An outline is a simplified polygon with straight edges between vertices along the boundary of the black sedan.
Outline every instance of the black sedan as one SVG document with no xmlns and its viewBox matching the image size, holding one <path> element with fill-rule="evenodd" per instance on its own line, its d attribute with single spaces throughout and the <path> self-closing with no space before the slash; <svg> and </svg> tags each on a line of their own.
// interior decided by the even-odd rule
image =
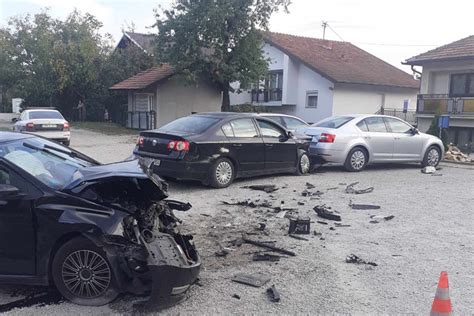
<svg viewBox="0 0 474 316">
<path fill-rule="evenodd" d="M 63 296 L 75 303 L 83 305 L 103 305 L 113 300 L 121 292 L 140 294 L 151 293 L 151 301 L 161 304 L 168 304 L 186 291 L 197 278 L 200 268 L 200 260 L 192 241 L 192 236 L 180 234 L 173 210 L 185 211 L 191 208 L 189 204 L 167 199 L 167 184 L 149 169 L 152 161 L 143 159 L 103 165 L 80 153 L 42 138 L 25 134 L 0 132 L 0 282 L 7 283 L 43 285 L 54 284 Z"/>
<path fill-rule="evenodd" d="M 229 113 L 216 113 L 197 114 L 177 119 L 156 130 L 141 132 L 134 152 L 135 156 L 154 158 L 155 162 L 153 170 L 160 176 L 178 179 L 198 180 L 217 188 L 221 188 L 229 186 L 235 178 L 278 173 L 289 173 L 304 174 L 310 171 L 310 161 L 306 152 L 309 144 L 295 139 L 291 133 L 274 121 L 255 114 Z"/>
</svg>

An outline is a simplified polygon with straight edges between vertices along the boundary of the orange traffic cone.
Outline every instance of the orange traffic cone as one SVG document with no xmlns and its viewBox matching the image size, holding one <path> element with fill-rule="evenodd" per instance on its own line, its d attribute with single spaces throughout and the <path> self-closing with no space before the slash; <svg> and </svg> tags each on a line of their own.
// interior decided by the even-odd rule
<svg viewBox="0 0 474 316">
<path fill-rule="evenodd" d="M 438 286 L 435 297 L 433 302 L 431 311 L 430 316 L 439 316 L 452 315 L 452 310 L 451 301 L 449 295 L 448 276 L 446 271 L 441 272 Z"/>
</svg>

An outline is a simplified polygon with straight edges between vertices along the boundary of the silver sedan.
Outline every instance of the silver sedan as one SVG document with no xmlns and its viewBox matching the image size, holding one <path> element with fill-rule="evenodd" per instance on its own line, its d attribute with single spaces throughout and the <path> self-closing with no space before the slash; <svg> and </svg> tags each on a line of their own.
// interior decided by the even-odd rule
<svg viewBox="0 0 474 316">
<path fill-rule="evenodd" d="M 364 169 L 367 164 L 372 163 L 401 162 L 418 162 L 425 166 L 437 166 L 444 154 L 444 147 L 442 141 L 434 136 L 419 132 L 416 128 L 399 118 L 381 115 L 346 115 L 344 116 L 334 116 L 316 123 L 309 127 L 297 129 L 295 133 L 298 137 L 311 137 L 311 144 L 308 152 L 313 159 L 321 163 L 332 163 L 343 164 L 348 171 L 359 171 Z"/>
</svg>

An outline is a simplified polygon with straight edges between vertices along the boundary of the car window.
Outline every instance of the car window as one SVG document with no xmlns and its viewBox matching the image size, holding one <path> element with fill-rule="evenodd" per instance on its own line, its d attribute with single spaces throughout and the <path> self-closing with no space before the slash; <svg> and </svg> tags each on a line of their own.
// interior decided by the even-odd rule
<svg viewBox="0 0 474 316">
<path fill-rule="evenodd" d="M 388 132 L 384 121 L 382 117 L 369 117 L 365 119 L 368 129 L 371 132 Z"/>
<path fill-rule="evenodd" d="M 368 132 L 369 130 L 365 121 L 366 120 L 363 120 L 356 124 L 356 125 L 359 129 L 363 131 Z"/>
<path fill-rule="evenodd" d="M 254 124 L 253 123 L 252 119 L 237 119 L 230 122 L 231 125 L 234 133 L 234 137 L 245 138 L 251 138 L 258 137 L 258 134 Z"/>
<path fill-rule="evenodd" d="M 335 117 L 330 117 L 312 125 L 312 126 L 319 127 L 330 128 L 334 128 L 336 129 L 342 126 L 353 119 L 355 118 L 351 116 L 337 116 Z"/>
<path fill-rule="evenodd" d="M 285 123 L 285 125 L 288 129 L 292 130 L 296 130 L 298 128 L 306 126 L 307 124 L 297 119 L 289 117 L 284 117 L 282 118 Z"/>
<path fill-rule="evenodd" d="M 263 117 L 271 120 L 276 122 L 277 123 L 282 125 L 285 126 L 283 121 L 282 120 L 281 116 L 271 115 L 273 116 L 261 116 Z"/>
<path fill-rule="evenodd" d="M 27 113 L 25 112 L 23 112 L 20 117 L 20 120 L 27 120 Z"/>
<path fill-rule="evenodd" d="M 62 115 L 57 111 L 31 111 L 27 114 L 29 114 L 29 119 L 64 119 Z"/>
<path fill-rule="evenodd" d="M 232 128 L 230 124 L 231 123 L 227 123 L 223 125 L 222 125 L 221 129 L 223 133 L 226 137 L 234 137 L 234 133 Z"/>
<path fill-rule="evenodd" d="M 286 132 L 274 124 L 265 121 L 259 120 L 257 120 L 259 127 L 263 137 L 276 138 L 286 137 L 285 136 Z"/>
<path fill-rule="evenodd" d="M 395 133 L 405 133 L 409 132 L 412 128 L 412 126 L 400 120 L 392 118 L 385 118 L 385 119 L 388 123 L 392 132 Z"/>
<path fill-rule="evenodd" d="M 181 132 L 193 134 L 199 134 L 203 132 L 209 128 L 220 120 L 219 118 L 205 116 L 195 115 L 190 115 L 192 116 L 183 117 L 175 120 L 159 128 L 159 131 L 170 132 Z"/>
<path fill-rule="evenodd" d="M 0 167 L 0 184 L 11 185 L 19 189 L 20 192 L 24 192 L 27 191 L 25 182 L 19 175 L 2 167 Z"/>
</svg>

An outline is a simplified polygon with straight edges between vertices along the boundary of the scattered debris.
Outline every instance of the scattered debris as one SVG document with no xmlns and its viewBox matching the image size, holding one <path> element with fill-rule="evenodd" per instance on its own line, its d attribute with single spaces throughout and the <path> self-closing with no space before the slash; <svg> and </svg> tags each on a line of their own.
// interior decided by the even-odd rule
<svg viewBox="0 0 474 316">
<path fill-rule="evenodd" d="M 211 215 L 203 213 L 200 213 L 201 216 L 210 217 Z"/>
<path fill-rule="evenodd" d="M 218 257 L 224 257 L 228 255 L 232 250 L 232 249 L 225 247 L 219 242 L 217 242 L 220 248 L 220 250 L 216 251 L 215 254 Z"/>
<path fill-rule="evenodd" d="M 325 225 L 328 225 L 328 223 L 323 221 L 317 221 L 317 223 Z"/>
<path fill-rule="evenodd" d="M 275 255 L 266 253 L 263 254 L 259 253 L 255 253 L 252 258 L 253 261 L 269 261 L 274 262 L 279 261 L 282 256 Z"/>
<path fill-rule="evenodd" d="M 266 275 L 259 273 L 253 274 L 237 273 L 232 279 L 232 281 L 256 287 L 260 287 L 270 281 L 271 278 Z"/>
<path fill-rule="evenodd" d="M 237 299 L 240 300 L 241 298 L 241 296 L 237 294 L 233 294 L 232 297 Z"/>
<path fill-rule="evenodd" d="M 15 301 L 0 305 L 0 313 L 4 313 L 12 310 L 16 308 L 23 308 L 35 306 L 55 305 L 60 303 L 64 300 L 62 296 L 56 291 L 43 291 L 31 294 L 22 299 L 17 300 Z"/>
<path fill-rule="evenodd" d="M 328 191 L 332 190 L 336 190 L 339 188 L 335 187 L 331 187 L 326 189 Z"/>
<path fill-rule="evenodd" d="M 449 145 L 444 157 L 445 160 L 460 162 L 474 162 L 474 160 L 469 158 L 469 156 L 461 152 L 461 151 L 458 147 L 451 145 Z"/>
<path fill-rule="evenodd" d="M 341 221 L 341 216 L 336 214 L 323 204 L 323 205 L 316 206 L 313 208 L 316 213 L 317 213 L 319 217 L 324 218 L 329 220 L 340 221 Z"/>
<path fill-rule="evenodd" d="M 322 233 L 315 231 L 313 231 L 313 234 L 316 236 L 322 236 Z"/>
<path fill-rule="evenodd" d="M 275 217 L 280 218 L 284 218 L 286 216 L 287 212 L 288 211 L 282 210 L 284 211 L 281 211 L 275 215 Z"/>
<path fill-rule="evenodd" d="M 310 218 L 308 217 L 306 218 L 299 218 L 295 219 L 290 218 L 290 222 L 288 234 L 309 234 L 310 232 Z"/>
<path fill-rule="evenodd" d="M 300 201 L 296 203 L 301 206 L 305 205 L 305 203 Z"/>
<path fill-rule="evenodd" d="M 264 248 L 269 249 L 273 251 L 281 253 L 292 256 L 296 256 L 297 255 L 293 252 L 282 248 L 279 248 L 275 246 L 269 245 L 263 242 L 248 239 L 244 237 L 242 238 L 245 243 L 247 243 Z"/>
<path fill-rule="evenodd" d="M 310 197 L 314 196 L 319 197 L 323 194 L 325 193 L 318 190 L 314 192 L 310 191 L 305 189 L 305 190 L 302 191 L 301 195 L 305 197 Z"/>
<path fill-rule="evenodd" d="M 240 188 L 245 188 L 253 190 L 263 191 L 267 193 L 271 193 L 278 190 L 277 186 L 275 185 L 267 184 L 264 184 L 260 185 L 256 185 L 244 186 Z"/>
<path fill-rule="evenodd" d="M 328 229 L 334 231 L 335 229 L 335 227 L 331 227 Z"/>
<path fill-rule="evenodd" d="M 236 205 L 249 207 L 253 208 L 260 207 L 274 208 L 273 207 L 270 201 L 265 200 L 260 203 L 259 204 L 259 200 L 254 201 L 248 200 L 242 200 L 244 201 L 231 202 L 223 201 L 221 202 L 225 205 Z"/>
<path fill-rule="evenodd" d="M 266 224 L 264 223 L 257 223 L 259 224 L 259 228 L 258 226 L 257 230 L 262 231 L 264 231 L 266 227 Z"/>
<path fill-rule="evenodd" d="M 365 189 L 362 189 L 358 190 L 353 187 L 358 184 L 359 184 L 359 182 L 355 182 L 348 185 L 347 186 L 345 190 L 346 193 L 351 194 L 363 194 L 372 192 L 374 189 L 374 187 L 369 187 Z"/>
<path fill-rule="evenodd" d="M 345 263 L 363 264 L 365 264 L 373 266 L 378 266 L 376 263 L 364 260 L 354 254 L 350 254 L 352 255 L 347 256 L 345 261 L 347 262 Z"/>
<path fill-rule="evenodd" d="M 351 227 L 351 225 L 338 223 L 333 224 L 337 227 Z"/>
<path fill-rule="evenodd" d="M 427 174 L 434 174 L 436 172 L 436 168 L 432 166 L 428 166 L 421 169 L 421 171 L 422 173 Z"/>
<path fill-rule="evenodd" d="M 349 204 L 350 207 L 355 210 L 371 210 L 380 209 L 380 207 L 379 205 L 363 204 L 351 204 L 353 203 Z"/>
<path fill-rule="evenodd" d="M 275 286 L 276 285 L 272 285 L 271 287 L 267 289 L 267 292 L 272 302 L 279 302 L 280 300 L 280 295 Z"/>
<path fill-rule="evenodd" d="M 313 189 L 316 187 L 314 185 L 308 182 L 306 182 L 306 184 L 305 184 L 307 189 Z"/>
<path fill-rule="evenodd" d="M 392 220 L 395 216 L 393 215 L 385 216 L 371 215 L 370 218 L 374 219 L 369 222 L 370 223 L 375 224 L 379 223 L 379 220 L 382 220 L 387 221 Z"/>
<path fill-rule="evenodd" d="M 289 234 L 288 236 L 292 238 L 305 241 L 309 241 L 308 239 L 297 235 Z"/>
</svg>

